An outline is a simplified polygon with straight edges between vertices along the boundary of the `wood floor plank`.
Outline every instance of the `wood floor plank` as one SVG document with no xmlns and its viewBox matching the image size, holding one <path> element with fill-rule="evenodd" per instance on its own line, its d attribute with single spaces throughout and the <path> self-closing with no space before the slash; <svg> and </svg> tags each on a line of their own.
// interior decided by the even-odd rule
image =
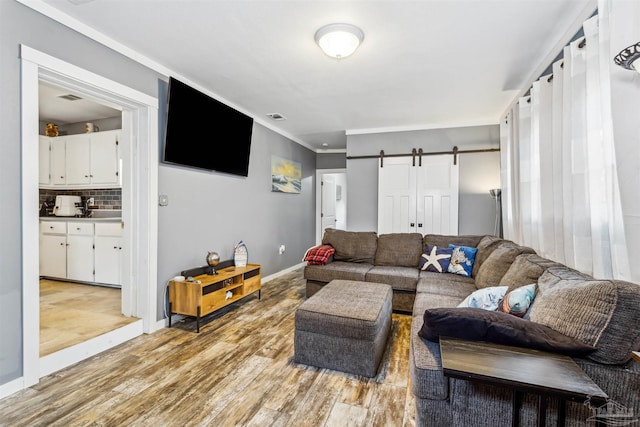
<svg viewBox="0 0 640 427">
<path fill-rule="evenodd" d="M 250 297 L 203 318 L 200 334 L 195 333 L 194 318 L 177 319 L 175 326 L 144 335 L 42 379 L 37 385 L 0 400 L 0 426 L 165 426 L 337 426 L 415 426 L 415 404 L 408 385 L 408 349 L 411 317 L 393 313 L 391 334 L 378 376 L 370 379 L 340 372 L 293 363 L 295 310 L 305 298 L 305 284 L 301 269 L 282 276 L 263 285 L 262 299 Z M 40 290 L 56 299 L 55 287 L 45 283 Z M 70 298 L 82 304 L 83 296 L 68 294 Z M 82 293 L 82 288 L 70 288 L 70 293 Z"/>
</svg>

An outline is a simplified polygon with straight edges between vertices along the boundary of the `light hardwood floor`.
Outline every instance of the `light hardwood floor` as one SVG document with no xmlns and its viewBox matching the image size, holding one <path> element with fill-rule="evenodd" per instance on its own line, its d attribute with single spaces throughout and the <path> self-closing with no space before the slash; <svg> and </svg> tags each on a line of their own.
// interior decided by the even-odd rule
<svg viewBox="0 0 640 427">
<path fill-rule="evenodd" d="M 304 300 L 304 282 L 301 269 L 264 284 L 261 300 L 251 296 L 203 319 L 200 335 L 195 333 L 195 321 L 189 319 L 150 335 L 144 335 L 42 379 L 39 384 L 0 400 L 0 425 L 17 426 L 339 426 L 414 426 L 415 405 L 409 387 L 409 346 L 410 316 L 394 314 L 390 339 L 378 376 L 372 379 L 292 363 L 294 318 L 295 309 Z"/>
<path fill-rule="evenodd" d="M 124 326 L 137 320 L 136 318 L 128 318 L 121 314 L 121 289 L 88 285 L 69 282 L 41 279 L 40 284 L 40 357 L 42 357 Z"/>
</svg>

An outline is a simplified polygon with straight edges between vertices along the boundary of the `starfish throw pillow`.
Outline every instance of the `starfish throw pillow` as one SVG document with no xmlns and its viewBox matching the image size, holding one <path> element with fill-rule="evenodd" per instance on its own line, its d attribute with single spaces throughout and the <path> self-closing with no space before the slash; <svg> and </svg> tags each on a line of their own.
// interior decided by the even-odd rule
<svg viewBox="0 0 640 427">
<path fill-rule="evenodd" d="M 419 267 L 421 270 L 441 273 L 447 273 L 452 253 L 452 249 L 439 247 L 430 245 L 426 245 L 425 250 L 421 257 Z"/>
</svg>

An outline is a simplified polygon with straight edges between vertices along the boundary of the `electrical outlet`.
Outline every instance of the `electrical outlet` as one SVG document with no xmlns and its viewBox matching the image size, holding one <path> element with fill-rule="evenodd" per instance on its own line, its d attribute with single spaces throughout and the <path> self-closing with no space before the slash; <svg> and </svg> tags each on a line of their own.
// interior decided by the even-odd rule
<svg viewBox="0 0 640 427">
<path fill-rule="evenodd" d="M 159 206 L 166 206 L 169 204 L 168 195 L 159 195 Z"/>
<path fill-rule="evenodd" d="M 89 206 L 94 206 L 95 202 L 95 201 L 94 197 L 90 197 L 89 200 Z"/>
<path fill-rule="evenodd" d="M 281 255 L 285 253 L 285 246 L 283 243 L 281 246 L 280 244 L 279 250 L 279 254 Z"/>
</svg>

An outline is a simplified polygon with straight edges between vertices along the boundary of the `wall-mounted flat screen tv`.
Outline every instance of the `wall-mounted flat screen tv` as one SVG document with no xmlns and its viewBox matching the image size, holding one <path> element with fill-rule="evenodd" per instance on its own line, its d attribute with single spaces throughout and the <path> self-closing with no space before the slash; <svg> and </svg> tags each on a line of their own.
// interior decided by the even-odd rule
<svg viewBox="0 0 640 427">
<path fill-rule="evenodd" d="M 166 127 L 163 155 L 163 162 L 173 164 L 244 176 L 248 176 L 248 172 L 253 123 L 252 118 L 170 76 L 168 91 Z"/>
</svg>

